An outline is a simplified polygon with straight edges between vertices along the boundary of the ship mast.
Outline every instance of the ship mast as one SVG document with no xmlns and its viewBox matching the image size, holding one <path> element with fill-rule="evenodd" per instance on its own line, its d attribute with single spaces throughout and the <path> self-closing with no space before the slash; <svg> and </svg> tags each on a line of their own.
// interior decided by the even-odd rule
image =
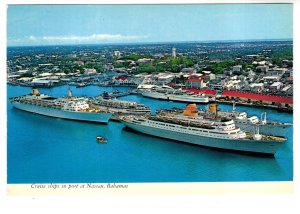
<svg viewBox="0 0 300 214">
<path fill-rule="evenodd" d="M 215 119 L 217 119 L 218 115 L 218 106 L 219 105 L 215 104 Z"/>
<path fill-rule="evenodd" d="M 261 122 L 262 124 L 266 124 L 267 123 L 266 116 L 266 112 L 263 112 L 261 115 Z"/>
<path fill-rule="evenodd" d="M 72 96 L 72 92 L 69 86 L 68 89 L 68 98 L 71 98 Z"/>
</svg>

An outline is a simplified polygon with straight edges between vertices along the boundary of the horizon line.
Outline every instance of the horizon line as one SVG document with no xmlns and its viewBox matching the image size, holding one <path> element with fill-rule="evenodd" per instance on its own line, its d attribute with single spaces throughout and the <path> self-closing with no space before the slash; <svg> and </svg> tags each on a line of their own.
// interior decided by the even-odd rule
<svg viewBox="0 0 300 214">
<path fill-rule="evenodd" d="M 8 45 L 5 47 L 9 48 L 26 47 L 40 47 L 59 46 L 92 46 L 103 45 L 101 46 L 110 45 L 131 45 L 150 44 L 157 44 L 184 43 L 208 43 L 227 42 L 233 43 L 238 42 L 247 42 L 266 41 L 293 41 L 293 38 L 274 38 L 272 39 L 241 39 L 221 40 L 210 40 L 190 41 L 164 41 L 158 42 L 160 41 L 148 42 L 130 42 L 110 43 L 91 43 L 71 44 L 73 43 L 67 44 L 57 44 L 37 45 Z"/>
</svg>

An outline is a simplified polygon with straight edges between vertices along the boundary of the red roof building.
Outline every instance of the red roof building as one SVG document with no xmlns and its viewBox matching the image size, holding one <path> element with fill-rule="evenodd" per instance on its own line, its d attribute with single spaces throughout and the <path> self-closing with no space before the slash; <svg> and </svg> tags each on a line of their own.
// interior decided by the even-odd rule
<svg viewBox="0 0 300 214">
<path fill-rule="evenodd" d="M 280 96 L 267 95 L 251 93 L 246 92 L 234 91 L 224 91 L 221 96 L 224 97 L 232 98 L 236 98 L 245 99 L 253 101 L 260 101 L 270 103 L 274 103 L 293 104 L 293 98 L 284 97 Z"/>
<path fill-rule="evenodd" d="M 203 81 L 201 77 L 200 78 L 196 77 L 190 77 L 186 82 L 186 87 L 191 88 L 202 88 L 203 86 Z"/>
<path fill-rule="evenodd" d="M 199 82 L 200 84 L 201 80 L 201 79 L 193 77 L 194 78 L 190 78 L 186 81 L 191 82 Z"/>
</svg>

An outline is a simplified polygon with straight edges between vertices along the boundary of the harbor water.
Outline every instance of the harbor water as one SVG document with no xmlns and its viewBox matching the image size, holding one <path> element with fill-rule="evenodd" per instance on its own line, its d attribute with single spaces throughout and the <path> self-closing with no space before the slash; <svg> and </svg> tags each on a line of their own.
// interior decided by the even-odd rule
<svg viewBox="0 0 300 214">
<path fill-rule="evenodd" d="M 287 135 L 288 139 L 278 151 L 274 157 L 267 157 L 251 155 L 208 148 L 172 141 L 142 134 L 127 129 L 119 122 L 110 121 L 107 125 L 59 119 L 26 112 L 13 108 L 9 102 L 8 98 L 27 94 L 31 92 L 31 88 L 7 85 L 7 180 L 8 184 L 27 183 L 66 183 L 139 182 L 210 182 L 233 181 L 293 181 L 293 127 L 289 128 Z M 236 106 L 236 111 L 245 111 L 250 115 L 260 116 L 262 112 L 267 112 L 267 119 L 293 123 L 293 115 L 288 113 L 282 113 L 275 110 L 242 106 Z M 163 101 L 147 98 L 135 94 L 123 97 L 119 99 L 134 101 L 150 106 L 153 113 L 158 109 L 162 108 L 185 107 L 185 103 Z M 79 88 L 71 87 L 74 96 L 96 96 L 105 91 L 110 92 L 117 90 L 121 91 L 132 90 L 127 87 L 109 87 L 89 86 Z M 47 89 L 39 89 L 40 92 L 57 97 L 67 96 L 68 85 Z M 96 138 L 99 134 L 108 140 L 106 144 L 97 143 Z M 220 104 L 219 109 L 231 111 L 232 106 Z M 199 104 L 199 109 L 207 106 Z"/>
</svg>

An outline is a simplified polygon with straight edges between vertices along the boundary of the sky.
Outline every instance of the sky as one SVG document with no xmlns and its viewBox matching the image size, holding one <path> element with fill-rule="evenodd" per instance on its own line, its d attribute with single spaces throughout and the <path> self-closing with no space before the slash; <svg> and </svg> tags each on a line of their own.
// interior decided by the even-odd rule
<svg viewBox="0 0 300 214">
<path fill-rule="evenodd" d="M 293 39 L 293 4 L 199 4 L 197 5 L 9 5 L 7 12 L 7 46 L 14 46 L 80 44 L 134 43 L 153 42 L 206 41 L 223 40 L 248 40 L 289 39 Z"/>
</svg>

